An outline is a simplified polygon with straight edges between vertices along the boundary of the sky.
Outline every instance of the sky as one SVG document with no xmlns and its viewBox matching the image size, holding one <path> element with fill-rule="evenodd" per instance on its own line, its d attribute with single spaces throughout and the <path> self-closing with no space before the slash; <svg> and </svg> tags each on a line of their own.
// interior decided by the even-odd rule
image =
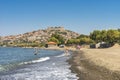
<svg viewBox="0 0 120 80">
<path fill-rule="evenodd" d="M 104 30 L 113 29 L 118 29 L 120 26 L 120 0 L 0 0 L 0 36 L 14 35 L 21 34 L 26 32 L 30 32 L 34 30 L 42 29 L 46 29 L 48 27 L 52 27 L 61 26 L 65 28 L 66 29 L 77 32 L 81 34 L 87 34 L 87 35 L 94 30 L 101 30 L 106 29 Z"/>
</svg>

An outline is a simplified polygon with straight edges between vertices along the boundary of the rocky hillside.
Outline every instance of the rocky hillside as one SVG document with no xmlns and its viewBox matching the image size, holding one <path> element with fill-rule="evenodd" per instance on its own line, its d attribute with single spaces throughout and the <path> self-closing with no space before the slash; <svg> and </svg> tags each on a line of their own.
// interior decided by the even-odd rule
<svg viewBox="0 0 120 80">
<path fill-rule="evenodd" d="M 42 43 L 43 42 L 47 42 L 47 41 L 51 36 L 53 34 L 57 33 L 62 36 L 66 39 L 75 38 L 79 36 L 79 34 L 75 32 L 68 30 L 64 29 L 64 27 L 48 27 L 47 29 L 34 31 L 25 33 L 24 34 L 14 35 L 2 37 L 0 38 L 0 42 L 4 42 L 8 43 L 17 42 L 15 43 L 22 42 L 37 42 Z"/>
</svg>

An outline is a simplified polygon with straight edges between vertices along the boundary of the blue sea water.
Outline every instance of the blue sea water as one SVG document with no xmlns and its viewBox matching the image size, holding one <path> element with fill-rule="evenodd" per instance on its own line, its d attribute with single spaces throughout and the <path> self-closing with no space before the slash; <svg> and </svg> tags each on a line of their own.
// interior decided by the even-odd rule
<svg viewBox="0 0 120 80">
<path fill-rule="evenodd" d="M 76 80 L 79 78 L 75 76 L 77 75 L 73 73 L 72 74 L 70 68 L 69 70 L 70 65 L 65 61 L 71 57 L 69 56 L 64 56 L 64 51 L 52 50 L 39 49 L 37 55 L 34 55 L 35 50 L 31 48 L 19 48 L 5 47 L 7 48 L 0 47 L 0 80 Z M 72 53 L 70 52 L 69 52 L 70 54 Z"/>
</svg>

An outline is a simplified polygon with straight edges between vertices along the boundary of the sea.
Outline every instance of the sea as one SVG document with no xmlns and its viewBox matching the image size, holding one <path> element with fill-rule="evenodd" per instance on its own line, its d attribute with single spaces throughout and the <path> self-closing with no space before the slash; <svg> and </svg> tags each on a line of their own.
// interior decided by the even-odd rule
<svg viewBox="0 0 120 80">
<path fill-rule="evenodd" d="M 36 52 L 35 49 L 31 48 L 27 48 L 11 47 L 0 47 L 0 80 L 77 80 L 78 78 L 75 73 L 72 73 L 70 69 L 69 70 L 70 66 L 66 60 L 68 60 L 71 56 L 72 52 L 70 50 L 69 53 L 71 55 L 66 56 L 62 50 L 53 50 L 39 49 L 37 50 L 37 54 L 35 55 Z"/>
</svg>

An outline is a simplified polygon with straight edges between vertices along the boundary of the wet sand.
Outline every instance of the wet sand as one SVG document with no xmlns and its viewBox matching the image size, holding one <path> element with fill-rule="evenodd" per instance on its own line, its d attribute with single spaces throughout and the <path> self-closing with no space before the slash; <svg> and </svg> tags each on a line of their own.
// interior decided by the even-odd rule
<svg viewBox="0 0 120 80">
<path fill-rule="evenodd" d="M 79 80 L 120 80 L 120 48 L 114 49 L 115 48 L 112 48 L 108 49 L 83 49 L 79 51 L 74 51 L 74 54 L 73 52 L 72 56 L 68 61 L 71 66 L 71 68 L 70 68 L 73 73 L 77 73 L 77 75 L 79 78 Z"/>
</svg>

